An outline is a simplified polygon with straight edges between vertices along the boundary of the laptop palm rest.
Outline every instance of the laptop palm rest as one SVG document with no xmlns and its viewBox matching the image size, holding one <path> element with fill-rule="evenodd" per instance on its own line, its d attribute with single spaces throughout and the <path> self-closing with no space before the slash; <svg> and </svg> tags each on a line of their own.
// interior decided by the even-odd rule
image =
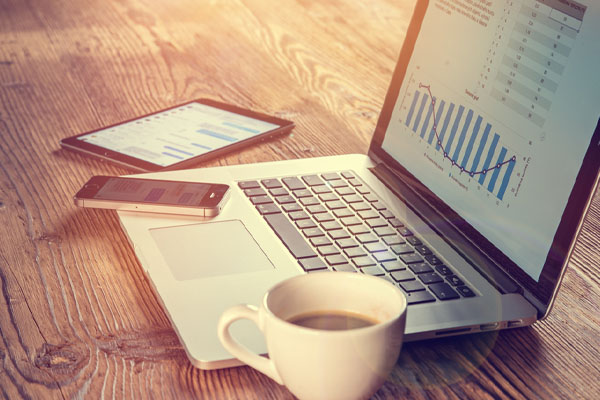
<svg viewBox="0 0 600 400">
<path fill-rule="evenodd" d="M 244 273 L 273 269 L 274 266 L 244 225 L 239 219 L 219 222 L 205 223 L 150 229 L 150 233 L 175 279 L 179 281 Z"/>
</svg>

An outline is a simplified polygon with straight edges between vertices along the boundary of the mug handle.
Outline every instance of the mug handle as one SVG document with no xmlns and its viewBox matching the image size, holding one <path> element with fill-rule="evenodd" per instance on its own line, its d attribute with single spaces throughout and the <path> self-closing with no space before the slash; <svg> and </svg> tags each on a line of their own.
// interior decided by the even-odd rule
<svg viewBox="0 0 600 400">
<path fill-rule="evenodd" d="M 247 319 L 255 323 L 261 331 L 263 330 L 259 321 L 259 312 L 256 307 L 248 305 L 237 305 L 226 310 L 221 316 L 218 323 L 218 337 L 225 348 L 234 356 L 244 363 L 252 367 L 266 375 L 281 385 L 283 385 L 282 380 L 278 373 L 272 360 L 252 352 L 246 347 L 240 344 L 233 339 L 229 331 L 229 327 L 234 321 L 242 319 Z"/>
</svg>

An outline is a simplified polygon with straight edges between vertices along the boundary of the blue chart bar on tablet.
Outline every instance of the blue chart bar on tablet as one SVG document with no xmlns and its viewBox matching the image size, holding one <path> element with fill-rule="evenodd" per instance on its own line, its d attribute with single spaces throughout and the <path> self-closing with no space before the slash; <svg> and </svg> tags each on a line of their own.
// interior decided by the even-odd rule
<svg viewBox="0 0 600 400">
<path fill-rule="evenodd" d="M 451 161 L 453 167 L 457 167 L 460 173 L 468 174 L 487 190 L 499 199 L 503 200 L 516 163 L 516 158 L 506 147 L 501 145 L 501 137 L 493 128 L 491 124 L 484 121 L 484 117 L 476 114 L 474 110 L 459 104 L 447 103 L 443 100 L 439 100 L 430 92 L 429 87 L 421 84 L 414 94 L 404 121 L 405 126 L 411 130 L 430 145 L 435 145 L 435 149 L 443 153 L 444 157 Z"/>
</svg>

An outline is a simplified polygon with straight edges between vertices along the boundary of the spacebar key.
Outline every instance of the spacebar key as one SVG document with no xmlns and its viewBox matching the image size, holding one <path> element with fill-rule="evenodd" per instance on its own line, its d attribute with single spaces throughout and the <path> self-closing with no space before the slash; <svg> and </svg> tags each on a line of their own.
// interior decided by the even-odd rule
<svg viewBox="0 0 600 400">
<path fill-rule="evenodd" d="M 278 237 L 282 240 L 284 244 L 296 259 L 308 258 L 316 256 L 316 254 L 304 238 L 298 231 L 296 227 L 290 223 L 290 222 L 284 214 L 272 214 L 263 216 L 267 222 L 275 232 Z"/>
</svg>

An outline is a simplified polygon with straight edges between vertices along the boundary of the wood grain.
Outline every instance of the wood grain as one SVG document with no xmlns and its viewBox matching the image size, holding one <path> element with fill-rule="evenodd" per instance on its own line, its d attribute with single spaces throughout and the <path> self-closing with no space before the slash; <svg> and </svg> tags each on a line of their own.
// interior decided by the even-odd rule
<svg viewBox="0 0 600 400">
<path fill-rule="evenodd" d="M 366 152 L 412 10 L 412 1 L 266 1 L 118 0 L 110 2 L 88 0 L 0 0 L 0 363 L 0 398 L 160 398 L 271 399 L 292 398 L 288 391 L 248 367 L 205 372 L 192 367 L 151 290 L 113 212 L 75 208 L 70 197 L 91 175 L 128 173 L 125 169 L 59 149 L 59 139 L 200 97 L 208 97 L 294 120 L 298 124 L 292 134 L 203 164 L 225 165 L 348 153 Z M 391 377 L 375 398 L 600 398 L 600 243 L 600 199 L 597 195 L 550 318 L 530 328 L 407 344 Z"/>
</svg>

